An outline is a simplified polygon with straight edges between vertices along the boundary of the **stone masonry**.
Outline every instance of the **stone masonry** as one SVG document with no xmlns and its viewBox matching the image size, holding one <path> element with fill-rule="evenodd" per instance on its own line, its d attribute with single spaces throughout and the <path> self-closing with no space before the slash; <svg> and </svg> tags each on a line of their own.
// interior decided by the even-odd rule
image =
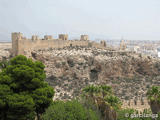
<svg viewBox="0 0 160 120">
<path fill-rule="evenodd" d="M 124 100 L 123 103 L 122 108 L 124 108 L 127 109 L 125 108 L 134 109 L 138 111 L 138 112 L 142 112 L 146 109 L 150 109 L 150 106 L 148 102 L 147 98 L 142 98 L 144 99 L 139 99 L 135 100 L 135 99 L 128 100 Z"/>
<path fill-rule="evenodd" d="M 95 47 L 96 48 L 106 48 L 106 42 L 104 41 L 102 41 L 99 43 L 92 41 L 90 41 L 88 35 L 81 35 L 81 36 L 80 40 L 68 40 L 68 35 L 66 34 L 59 34 L 59 38 L 58 39 L 54 39 L 51 35 L 45 35 L 43 39 L 41 39 L 36 35 L 34 35 L 30 38 L 32 39 L 26 39 L 28 38 L 24 37 L 22 33 L 12 33 L 12 53 L 10 53 L 14 56 L 21 54 L 24 55 L 26 54 L 26 51 L 30 51 L 35 50 L 47 48 L 63 48 L 68 46 L 72 47 L 73 46 Z"/>
</svg>

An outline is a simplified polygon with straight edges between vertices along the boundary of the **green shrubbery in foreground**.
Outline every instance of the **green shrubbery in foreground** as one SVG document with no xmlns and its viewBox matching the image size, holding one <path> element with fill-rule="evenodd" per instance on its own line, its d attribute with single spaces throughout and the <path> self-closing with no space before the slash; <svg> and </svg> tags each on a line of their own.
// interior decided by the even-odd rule
<svg viewBox="0 0 160 120">
<path fill-rule="evenodd" d="M 34 62 L 30 59 L 28 59 L 24 56 L 20 55 L 18 56 L 13 58 L 8 62 L 4 62 L 0 64 L 1 65 L 0 80 L 0 116 L 1 120 L 34 120 L 36 115 L 39 120 L 40 116 L 50 104 L 52 102 L 52 98 L 54 94 L 54 91 L 52 87 L 48 86 L 48 84 L 44 81 L 46 77 L 45 74 L 44 70 L 45 66 L 40 62 L 38 61 Z"/>
<path fill-rule="evenodd" d="M 65 102 L 61 101 L 57 101 L 52 104 L 46 111 L 44 115 L 42 116 L 43 120 L 99 120 L 99 119 L 95 112 L 91 109 L 86 109 L 81 103 L 76 100 L 71 100 L 73 101 L 67 101 Z"/>
<path fill-rule="evenodd" d="M 20 55 L 6 62 L 4 61 L 0 63 L 0 120 L 34 120 L 36 116 L 37 120 L 152 120 L 152 117 L 146 118 L 136 118 L 126 117 L 126 113 L 130 115 L 136 113 L 136 111 L 129 109 L 121 109 L 121 102 L 119 98 L 114 95 L 111 87 L 104 85 L 99 85 L 95 86 L 93 85 L 85 87 L 82 92 L 82 96 L 78 100 L 64 101 L 53 101 L 54 90 L 44 81 L 46 77 L 44 70 L 44 66 L 41 62 L 37 61 L 34 62 L 30 59 L 28 59 L 24 56 Z M 147 95 L 150 102 L 152 111 L 144 111 L 144 114 L 159 113 L 160 93 L 160 87 L 153 86 L 150 90 L 149 88 Z M 156 120 L 160 120 L 160 113 L 158 119 Z M 153 107 L 156 105 L 157 107 Z"/>
<path fill-rule="evenodd" d="M 155 117 L 156 120 L 160 120 L 160 112 L 157 119 L 157 115 L 153 114 L 151 110 L 144 110 L 143 112 L 139 113 L 136 110 L 132 109 L 122 109 L 120 99 L 119 99 L 115 96 L 113 94 L 111 87 L 103 85 L 97 85 L 99 86 L 90 85 L 92 86 L 88 86 L 83 89 L 83 93 L 81 99 L 79 99 L 79 102 L 74 100 L 72 101 L 63 102 L 61 101 L 54 102 L 46 111 L 43 115 L 43 120 L 65 120 L 66 118 L 70 118 L 66 120 L 95 120 L 93 119 L 100 120 L 151 120 Z M 139 115 L 152 115 L 154 116 L 152 117 L 138 117 L 134 115 Z"/>
</svg>

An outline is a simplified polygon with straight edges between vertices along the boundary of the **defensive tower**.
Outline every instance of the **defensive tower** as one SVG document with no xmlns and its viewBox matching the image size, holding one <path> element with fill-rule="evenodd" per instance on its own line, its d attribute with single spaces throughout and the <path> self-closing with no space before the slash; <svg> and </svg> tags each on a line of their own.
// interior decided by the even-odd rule
<svg viewBox="0 0 160 120">
<path fill-rule="evenodd" d="M 68 34 L 59 34 L 59 39 L 62 40 L 68 40 Z"/>
<path fill-rule="evenodd" d="M 18 33 L 16 32 L 11 34 L 13 35 L 11 36 L 12 38 L 12 52 L 13 56 L 20 54 L 22 53 L 19 53 L 20 49 L 21 49 L 20 42 L 23 38 L 23 34 L 19 32 Z"/>
<path fill-rule="evenodd" d="M 89 40 L 89 39 L 88 35 L 81 35 L 81 39 L 79 40 Z"/>
</svg>

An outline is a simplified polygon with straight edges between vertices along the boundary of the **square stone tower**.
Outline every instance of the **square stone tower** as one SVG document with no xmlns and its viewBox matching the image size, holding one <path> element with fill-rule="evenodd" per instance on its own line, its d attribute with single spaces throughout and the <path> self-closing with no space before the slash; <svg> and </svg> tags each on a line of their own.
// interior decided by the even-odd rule
<svg viewBox="0 0 160 120">
<path fill-rule="evenodd" d="M 81 39 L 79 40 L 89 40 L 89 36 L 87 35 L 81 35 Z"/>
<path fill-rule="evenodd" d="M 36 40 L 40 39 L 39 38 L 37 35 L 33 35 L 32 38 L 33 41 Z"/>
<path fill-rule="evenodd" d="M 101 42 L 100 40 L 100 44 L 104 47 L 106 47 L 106 41 L 102 40 Z"/>
<path fill-rule="evenodd" d="M 127 47 L 127 46 L 124 40 L 123 39 L 120 41 L 120 45 L 119 49 L 121 50 L 125 50 Z"/>
<path fill-rule="evenodd" d="M 59 39 L 62 40 L 68 40 L 68 35 L 66 34 L 59 34 Z"/>
<path fill-rule="evenodd" d="M 44 38 L 46 40 L 52 40 L 54 38 L 50 35 L 45 35 Z"/>
<path fill-rule="evenodd" d="M 23 38 L 23 34 L 19 32 L 18 33 L 16 32 L 11 34 L 13 35 L 11 36 L 12 40 L 12 55 L 15 56 L 19 54 L 21 54 L 20 48 L 21 49 L 20 43 Z"/>
</svg>

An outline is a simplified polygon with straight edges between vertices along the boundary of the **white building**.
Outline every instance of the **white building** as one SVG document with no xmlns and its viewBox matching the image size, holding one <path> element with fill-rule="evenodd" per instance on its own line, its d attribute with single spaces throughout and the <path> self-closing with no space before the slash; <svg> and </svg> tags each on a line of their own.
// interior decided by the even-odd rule
<svg viewBox="0 0 160 120">
<path fill-rule="evenodd" d="M 135 52 L 136 52 L 140 51 L 140 47 L 138 46 L 134 46 L 134 48 L 133 48 Z"/>
<path fill-rule="evenodd" d="M 160 48 L 157 48 L 158 57 L 160 58 Z"/>
</svg>

